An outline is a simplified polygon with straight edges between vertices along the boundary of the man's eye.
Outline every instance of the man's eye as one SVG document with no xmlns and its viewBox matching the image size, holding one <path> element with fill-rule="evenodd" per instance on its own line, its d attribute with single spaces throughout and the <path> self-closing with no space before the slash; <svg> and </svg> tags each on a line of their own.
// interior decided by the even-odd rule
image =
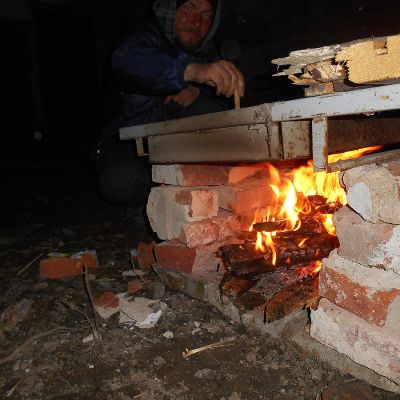
<svg viewBox="0 0 400 400">
<path fill-rule="evenodd" d="M 193 6 L 189 5 L 191 4 L 186 4 L 185 6 L 185 10 L 188 11 L 192 11 L 193 10 Z"/>
<path fill-rule="evenodd" d="M 204 18 L 208 19 L 212 19 L 213 15 L 213 13 L 211 12 L 203 12 L 203 14 L 202 14 Z"/>
</svg>

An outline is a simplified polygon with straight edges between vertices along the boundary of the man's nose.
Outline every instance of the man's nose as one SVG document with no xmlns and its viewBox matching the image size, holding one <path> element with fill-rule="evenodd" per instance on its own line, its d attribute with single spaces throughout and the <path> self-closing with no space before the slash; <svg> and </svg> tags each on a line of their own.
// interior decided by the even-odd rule
<svg viewBox="0 0 400 400">
<path fill-rule="evenodd" d="M 191 22 L 192 25 L 198 28 L 202 27 L 201 26 L 201 21 L 202 17 L 201 14 L 194 14 L 196 15 L 192 15 Z"/>
</svg>

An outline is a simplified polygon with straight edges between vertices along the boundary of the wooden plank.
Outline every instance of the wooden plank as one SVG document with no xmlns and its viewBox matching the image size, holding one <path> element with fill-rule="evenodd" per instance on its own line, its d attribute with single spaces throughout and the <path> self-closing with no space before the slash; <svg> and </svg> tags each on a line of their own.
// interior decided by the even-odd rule
<svg viewBox="0 0 400 400">
<path fill-rule="evenodd" d="M 363 42 L 354 44 L 343 50 L 336 56 L 336 61 L 346 63 L 348 71 L 348 77 L 350 81 L 358 84 L 362 84 L 396 79 L 400 78 L 400 34 L 393 36 L 389 36 L 385 39 L 370 39 Z"/>
</svg>

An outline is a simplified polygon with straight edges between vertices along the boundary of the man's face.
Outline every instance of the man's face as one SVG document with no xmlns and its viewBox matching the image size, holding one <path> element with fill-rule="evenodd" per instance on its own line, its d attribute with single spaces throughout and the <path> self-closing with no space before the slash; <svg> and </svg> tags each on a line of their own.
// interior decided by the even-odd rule
<svg viewBox="0 0 400 400">
<path fill-rule="evenodd" d="M 184 48 L 188 50 L 195 50 L 201 43 L 209 31 L 213 20 L 213 9 L 208 0 L 188 0 L 178 8 L 175 15 L 174 26 L 176 38 L 179 44 Z"/>
</svg>

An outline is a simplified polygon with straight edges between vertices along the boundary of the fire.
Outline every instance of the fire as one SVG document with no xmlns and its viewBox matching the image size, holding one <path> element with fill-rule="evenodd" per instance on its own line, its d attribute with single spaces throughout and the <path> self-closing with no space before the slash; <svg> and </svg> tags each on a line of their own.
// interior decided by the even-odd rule
<svg viewBox="0 0 400 400">
<path fill-rule="evenodd" d="M 271 164 L 266 164 L 271 182 L 270 187 L 275 196 L 275 204 L 268 208 L 264 216 L 256 215 L 252 225 L 249 230 L 252 231 L 254 223 L 262 221 L 269 222 L 277 222 L 277 230 L 257 232 L 256 248 L 262 252 L 270 251 L 272 255 L 272 263 L 276 266 L 277 256 L 277 247 L 274 240 L 278 232 L 298 231 L 301 227 L 301 216 L 309 215 L 313 212 L 313 218 L 319 221 L 330 235 L 335 236 L 335 228 L 333 222 L 333 214 L 326 211 L 315 213 L 317 207 L 309 200 L 311 195 L 316 202 L 323 199 L 324 203 L 320 206 L 335 208 L 347 204 L 346 194 L 339 182 L 339 172 L 328 173 L 324 172 L 314 173 L 312 161 L 308 161 L 306 165 L 282 174 Z M 375 146 L 339 154 L 330 155 L 327 161 L 332 162 L 359 157 L 377 150 L 381 146 Z M 300 249 L 307 246 L 307 238 L 300 238 L 296 244 Z"/>
</svg>

